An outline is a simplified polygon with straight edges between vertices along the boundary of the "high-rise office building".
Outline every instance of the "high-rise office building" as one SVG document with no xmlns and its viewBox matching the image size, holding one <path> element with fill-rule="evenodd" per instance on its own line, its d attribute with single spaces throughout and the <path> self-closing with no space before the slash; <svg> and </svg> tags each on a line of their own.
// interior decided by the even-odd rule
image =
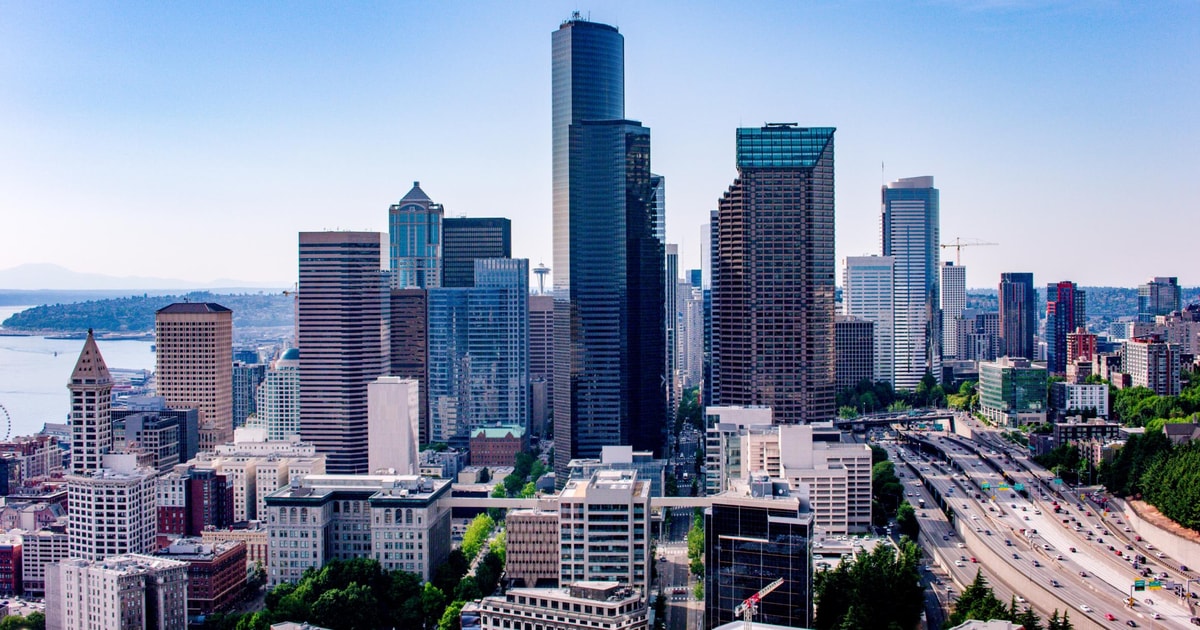
<svg viewBox="0 0 1200 630">
<path fill-rule="evenodd" d="M 256 395 L 259 385 L 264 381 L 267 365 L 258 363 L 249 364 L 239 361 L 235 361 L 232 372 L 232 402 L 233 424 L 234 428 L 245 426 L 247 418 L 256 414 L 257 408 Z"/>
<path fill-rule="evenodd" d="M 265 429 L 269 440 L 287 440 L 300 435 L 300 380 L 299 376 L 300 356 L 298 348 L 290 348 L 282 353 L 280 357 L 272 364 L 256 394 L 256 415 L 257 425 Z"/>
<path fill-rule="evenodd" d="M 431 440 L 441 442 L 451 441 L 464 446 L 472 429 L 487 424 L 528 425 L 529 361 L 528 260 L 511 259 L 481 259 L 475 261 L 475 286 L 471 288 L 444 288 L 429 291 L 429 365 Z"/>
<path fill-rule="evenodd" d="M 1176 277 L 1155 277 L 1150 281 L 1138 287 L 1138 321 L 1146 323 L 1154 322 L 1156 316 L 1169 314 L 1182 309 L 1181 288 Z"/>
<path fill-rule="evenodd" d="M 511 258 L 511 221 L 506 218 L 455 218 L 447 217 L 442 219 L 442 287 L 474 287 L 474 263 L 476 259 L 497 258 Z"/>
<path fill-rule="evenodd" d="M 898 179 L 882 187 L 882 254 L 895 258 L 893 293 L 895 384 L 896 389 L 914 390 L 926 372 L 940 377 L 941 344 L 939 278 L 940 239 L 939 190 L 934 188 L 932 175 Z"/>
<path fill-rule="evenodd" d="M 681 389 L 696 387 L 702 384 L 704 376 L 705 342 L 705 291 L 688 283 L 679 283 L 680 321 L 677 334 L 679 338 L 677 363 L 679 372 L 678 385 Z"/>
<path fill-rule="evenodd" d="M 298 346 L 304 350 L 300 357 L 300 425 L 302 440 L 316 444 L 318 452 L 328 454 L 327 468 L 331 473 L 350 474 L 367 472 L 367 385 L 387 370 L 388 358 L 384 343 L 384 311 L 386 290 L 380 268 L 380 234 L 373 232 L 300 232 L 299 240 Z"/>
<path fill-rule="evenodd" d="M 428 444 L 431 440 L 429 413 L 429 395 L 428 292 L 424 289 L 391 289 L 390 296 L 390 375 L 417 380 L 419 393 L 418 424 L 420 444 Z"/>
<path fill-rule="evenodd" d="M 1122 347 L 1122 371 L 1130 376 L 1132 387 L 1144 387 L 1161 396 L 1175 396 L 1180 393 L 1181 385 L 1180 370 L 1181 360 L 1179 347 L 1165 341 L 1160 335 L 1150 335 L 1129 340 Z"/>
<path fill-rule="evenodd" d="M 1035 358 L 1034 336 L 1036 331 L 1037 321 L 1036 309 L 1037 299 L 1032 273 L 1002 273 L 998 291 L 999 303 L 999 333 L 1001 340 L 1000 356 L 1023 358 L 1031 360 Z"/>
<path fill-rule="evenodd" d="M 416 474 L 418 470 L 418 382 L 414 379 L 407 379 L 391 376 L 383 376 L 368 384 L 369 470 L 375 472 L 383 470 L 405 475 Z"/>
<path fill-rule="evenodd" d="M 1072 282 L 1065 281 L 1047 285 L 1046 312 L 1047 316 L 1046 325 L 1047 368 L 1052 375 L 1065 374 L 1067 358 L 1067 335 L 1082 327 L 1086 328 L 1086 294 Z"/>
<path fill-rule="evenodd" d="M 864 380 L 871 382 L 873 378 L 875 353 L 874 346 L 874 322 L 847 315 L 836 315 L 835 320 L 836 354 L 836 370 L 837 392 L 853 388 Z"/>
<path fill-rule="evenodd" d="M 531 295 L 529 299 L 529 332 L 530 338 L 529 361 L 529 371 L 531 386 L 530 412 L 532 433 L 539 436 L 546 436 L 550 427 L 546 425 L 553 402 L 554 332 L 554 302 L 552 297 L 547 295 Z"/>
<path fill-rule="evenodd" d="M 585 20 L 575 14 L 552 35 L 554 264 L 555 332 L 554 408 L 556 467 L 559 479 L 565 481 L 570 458 L 598 456 L 603 445 L 631 444 L 638 450 L 661 452 L 665 413 L 664 248 L 656 233 L 657 221 L 651 172 L 649 130 L 636 122 L 624 120 L 623 39 L 615 27 Z"/>
<path fill-rule="evenodd" d="M 157 470 L 138 467 L 135 454 L 109 454 L 103 456 L 101 467 L 81 475 L 67 476 L 69 511 L 68 537 L 71 557 L 99 560 L 108 556 L 129 553 L 150 553 L 155 547 Z"/>
<path fill-rule="evenodd" d="M 874 342 L 873 381 L 895 383 L 894 362 L 893 309 L 893 281 L 895 258 L 890 256 L 846 257 L 843 285 L 843 309 L 845 314 L 873 323 Z"/>
<path fill-rule="evenodd" d="M 433 202 L 420 187 L 418 182 L 414 182 L 412 188 L 400 201 L 389 208 L 389 254 L 392 288 L 434 288 L 442 285 L 443 206 Z"/>
<path fill-rule="evenodd" d="M 714 399 L 707 404 L 771 406 L 779 424 L 803 423 L 833 419 L 835 410 L 834 313 L 834 128 L 803 128 L 785 124 L 737 129 L 737 178 L 717 204 L 719 240 L 714 251 L 713 306 Z"/>
<path fill-rule="evenodd" d="M 966 268 L 947 261 L 941 267 L 940 303 L 942 323 L 942 356 L 948 358 L 958 358 L 957 343 L 957 332 L 958 320 L 966 306 L 967 297 L 966 288 Z"/>
<path fill-rule="evenodd" d="M 217 303 L 174 303 L 156 311 L 156 369 L 157 393 L 164 398 L 168 407 L 176 409 L 196 408 L 200 413 L 200 449 L 211 449 L 214 445 L 230 441 L 233 436 L 233 408 L 232 311 Z"/>
<path fill-rule="evenodd" d="M 679 398 L 678 376 L 679 372 L 679 335 L 680 329 L 678 295 L 680 281 L 678 277 L 678 244 L 666 244 L 664 285 L 665 291 L 664 309 L 665 343 L 665 360 L 664 373 L 666 377 L 666 422 L 670 424 L 678 408 Z"/>
<path fill-rule="evenodd" d="M 101 467 L 102 456 L 111 451 L 113 442 L 113 426 L 111 414 L 111 394 L 113 382 L 90 328 L 87 337 L 68 384 L 71 396 L 71 463 L 70 472 L 75 475 L 81 475 Z"/>
</svg>

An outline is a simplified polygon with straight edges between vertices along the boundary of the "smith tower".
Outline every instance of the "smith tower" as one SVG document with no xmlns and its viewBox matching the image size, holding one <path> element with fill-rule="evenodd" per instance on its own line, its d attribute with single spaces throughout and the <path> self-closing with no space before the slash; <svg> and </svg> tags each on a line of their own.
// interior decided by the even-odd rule
<svg viewBox="0 0 1200 630">
<path fill-rule="evenodd" d="M 791 124 L 774 124 L 759 128 L 738 128 L 736 142 L 738 176 L 718 203 L 713 270 L 712 336 L 714 384 L 712 405 L 770 405 L 777 425 L 833 420 L 836 408 L 834 345 L 834 128 L 801 128 Z"/>
<path fill-rule="evenodd" d="M 638 450 L 661 452 L 665 408 L 664 249 L 655 232 L 649 129 L 624 118 L 623 75 L 623 38 L 613 26 L 583 20 L 576 13 L 552 35 L 552 132 L 555 332 L 554 407 L 556 467 L 560 480 L 566 481 L 566 465 L 571 457 L 598 457 L 603 445 L 632 445 Z"/>
</svg>

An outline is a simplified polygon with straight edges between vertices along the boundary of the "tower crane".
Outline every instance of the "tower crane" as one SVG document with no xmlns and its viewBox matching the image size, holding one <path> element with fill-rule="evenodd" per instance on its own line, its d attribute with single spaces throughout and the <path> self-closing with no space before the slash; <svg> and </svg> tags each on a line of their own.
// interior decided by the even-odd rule
<svg viewBox="0 0 1200 630">
<path fill-rule="evenodd" d="M 752 630 L 752 617 L 757 611 L 758 605 L 764 597 L 780 587 L 784 582 L 783 578 L 779 578 L 745 600 L 735 608 L 734 616 L 744 616 L 744 630 Z"/>
<path fill-rule="evenodd" d="M 1000 244 L 992 242 L 984 242 L 978 239 L 967 239 L 965 242 L 961 237 L 956 237 L 953 243 L 941 244 L 940 248 L 954 248 L 956 251 L 956 259 L 955 264 L 961 267 L 961 248 L 975 246 L 996 246 Z"/>
</svg>

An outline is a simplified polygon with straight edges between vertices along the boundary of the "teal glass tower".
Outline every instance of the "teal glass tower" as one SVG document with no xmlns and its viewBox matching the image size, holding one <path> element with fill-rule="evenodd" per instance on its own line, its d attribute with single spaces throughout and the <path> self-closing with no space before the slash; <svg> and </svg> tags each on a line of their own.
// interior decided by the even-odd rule
<svg viewBox="0 0 1200 630">
<path fill-rule="evenodd" d="M 402 289 L 413 288 L 426 289 L 440 287 L 442 280 L 442 233 L 443 209 L 441 205 L 434 203 L 420 187 L 418 182 L 414 182 L 412 189 L 397 203 L 389 207 L 389 257 L 392 276 L 392 288 Z"/>
<path fill-rule="evenodd" d="M 656 236 L 656 220 L 650 160 L 650 132 L 644 125 L 624 119 L 623 38 L 613 26 L 583 20 L 576 14 L 552 34 L 552 129 L 555 337 L 554 400 L 555 463 L 559 481 L 565 482 L 571 457 L 598 457 L 603 445 L 623 445 L 661 454 L 665 414 L 664 245 Z"/>
</svg>

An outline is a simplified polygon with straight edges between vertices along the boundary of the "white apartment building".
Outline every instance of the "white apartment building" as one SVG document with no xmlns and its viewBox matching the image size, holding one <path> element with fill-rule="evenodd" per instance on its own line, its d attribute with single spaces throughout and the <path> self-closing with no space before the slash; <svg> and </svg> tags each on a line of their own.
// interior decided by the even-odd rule
<svg viewBox="0 0 1200 630">
<path fill-rule="evenodd" d="M 141 630 L 145 628 L 156 628 L 162 630 L 187 630 L 187 595 L 188 563 L 136 554 L 128 554 L 92 561 L 75 558 L 66 559 L 50 568 L 56 579 L 48 579 L 46 598 L 46 628 L 54 630 Z"/>
<path fill-rule="evenodd" d="M 102 458 L 103 467 L 83 475 L 67 476 L 69 513 L 68 528 L 70 556 L 94 561 L 113 555 L 151 552 L 155 547 L 157 506 L 156 502 L 157 478 L 155 469 L 137 467 L 135 454 L 106 454 Z"/>
<path fill-rule="evenodd" d="M 871 453 L 868 445 L 860 444 L 844 444 L 837 440 L 838 432 L 829 424 L 805 425 L 771 425 L 769 408 L 713 408 L 707 410 L 708 416 L 716 416 L 718 421 L 710 423 L 706 435 L 706 491 L 710 496 L 726 492 L 735 484 L 744 483 L 752 473 L 764 473 L 773 478 L 786 478 L 795 489 L 806 485 L 816 524 L 828 531 L 838 533 L 855 533 L 869 530 L 871 517 Z M 817 437 L 834 438 L 823 441 Z"/>
<path fill-rule="evenodd" d="M 485 597 L 477 604 L 471 604 L 464 608 L 464 615 L 479 615 L 482 630 L 519 630 L 524 628 L 546 630 L 645 630 L 648 626 L 647 604 L 644 596 L 635 589 L 608 581 L 576 582 L 565 588 L 513 588 L 501 596 Z"/>
<path fill-rule="evenodd" d="M 957 358 L 957 324 L 966 306 L 967 299 L 966 284 L 966 268 L 946 260 L 940 268 L 940 306 L 942 313 L 942 348 L 943 356 L 949 358 Z"/>
<path fill-rule="evenodd" d="M 874 323 L 874 380 L 895 384 L 895 347 L 894 286 L 895 256 L 861 256 L 846 258 L 843 282 L 843 314 L 854 316 Z"/>
<path fill-rule="evenodd" d="M 22 555 L 21 559 L 22 579 L 22 589 L 26 597 L 44 597 L 46 590 L 46 578 L 48 569 L 58 562 L 69 556 L 69 540 L 64 517 L 60 523 L 46 527 L 34 532 L 22 533 Z"/>
<path fill-rule="evenodd" d="M 450 509 L 444 500 L 450 493 L 450 482 L 411 475 L 309 475 L 302 478 L 293 476 L 289 485 L 266 497 L 266 524 L 268 532 L 268 578 L 271 585 L 299 580 L 307 568 L 319 568 L 331 560 L 371 557 L 379 561 L 386 571 L 402 570 L 418 574 L 426 581 L 431 579 L 437 566 L 447 559 L 451 547 Z"/>
<path fill-rule="evenodd" d="M 599 470 L 588 480 L 568 480 L 559 497 L 560 543 L 560 584 L 587 581 L 611 581 L 626 584 L 646 592 L 650 571 L 650 483 L 639 479 L 636 470 Z"/>
<path fill-rule="evenodd" d="M 264 381 L 260 384 L 256 394 L 256 412 L 254 424 L 267 430 L 267 439 L 275 441 L 298 438 L 300 430 L 299 377 L 299 349 L 289 348 L 267 370 Z"/>
<path fill-rule="evenodd" d="M 287 440 L 270 440 L 266 428 L 239 428 L 234 431 L 234 443 L 217 445 L 212 453 L 205 452 L 192 459 L 189 464 L 214 469 L 225 476 L 233 486 L 234 498 L 234 521 L 264 519 L 266 496 L 287 485 L 292 477 L 325 473 L 326 455 L 317 453 L 314 444 L 299 442 L 296 435 Z"/>
</svg>

